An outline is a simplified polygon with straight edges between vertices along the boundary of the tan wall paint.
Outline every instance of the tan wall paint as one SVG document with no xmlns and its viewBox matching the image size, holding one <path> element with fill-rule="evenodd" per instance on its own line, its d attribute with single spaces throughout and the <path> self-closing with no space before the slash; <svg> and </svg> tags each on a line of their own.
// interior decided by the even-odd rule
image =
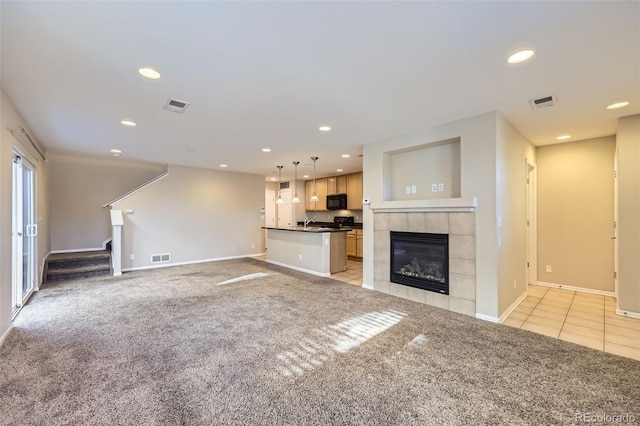
<svg viewBox="0 0 640 426">
<path fill-rule="evenodd" d="M 514 127 L 504 117 L 498 116 L 497 124 L 496 189 L 496 222 L 501 223 L 497 228 L 497 235 L 500 240 L 500 246 L 498 250 L 498 285 L 499 313 L 503 313 L 527 290 L 526 275 L 526 247 L 527 239 L 526 216 L 526 204 L 527 200 L 526 177 L 527 170 L 526 163 L 535 164 L 536 160 L 534 146 Z"/>
<path fill-rule="evenodd" d="M 493 112 L 445 124 L 427 127 L 410 134 L 365 145 L 363 151 L 363 197 L 371 199 L 371 204 L 380 203 L 385 199 L 384 192 L 388 190 L 388 182 L 385 182 L 383 170 L 389 168 L 387 152 L 421 146 L 427 143 L 459 138 L 461 142 L 461 197 L 478 197 L 478 206 L 476 210 L 476 286 L 476 313 L 498 319 L 500 314 L 498 303 L 498 258 L 496 240 L 496 131 L 497 114 Z M 374 255 L 373 238 L 364 238 L 363 283 L 373 288 Z M 365 235 L 373 235 L 373 210 L 366 208 L 363 211 L 363 227 Z"/>
<path fill-rule="evenodd" d="M 640 315 L 640 115 L 635 115 L 618 119 L 617 143 L 618 147 L 618 308 L 623 311 L 636 313 Z"/>
<path fill-rule="evenodd" d="M 613 274 L 614 270 L 614 243 L 610 238 L 613 232 L 614 206 L 613 166 L 616 142 L 615 136 L 540 147 L 537 148 L 538 210 L 538 281 L 610 292 L 614 290 Z M 552 265 L 552 273 L 546 272 L 546 265 Z"/>
<path fill-rule="evenodd" d="M 36 212 L 38 219 L 37 255 L 38 283 L 42 282 L 41 277 L 43 261 L 50 249 L 49 230 L 50 226 L 49 205 L 47 196 L 49 183 L 47 171 L 48 165 L 37 152 L 23 136 L 18 140 L 9 132 L 7 128 L 14 130 L 22 127 L 30 131 L 24 120 L 4 91 L 2 89 L 1 94 L 0 117 L 0 302 L 0 337 L 8 330 L 11 324 L 12 269 L 11 265 L 12 251 L 12 168 L 11 164 L 13 150 L 16 149 L 29 158 L 35 167 L 36 183 Z M 31 136 L 35 136 L 33 132 L 29 132 Z M 40 151 L 45 152 L 40 145 Z"/>
<path fill-rule="evenodd" d="M 113 208 L 122 210 L 133 209 L 133 214 L 124 216 L 122 269 L 143 268 L 158 265 L 150 264 L 151 254 L 171 253 L 172 263 L 192 262 L 261 253 L 263 237 L 262 222 L 259 209 L 265 205 L 265 185 L 264 176 L 169 165 L 169 175 L 130 197 L 115 204 Z M 130 254 L 134 254 L 135 260 L 130 260 Z"/>
<path fill-rule="evenodd" d="M 111 236 L 109 210 L 101 207 L 106 203 L 146 182 L 166 170 L 166 165 L 129 161 L 121 158 L 81 156 L 55 153 L 50 155 L 51 201 L 51 213 L 52 219 L 51 242 L 52 250 L 75 250 L 101 247 L 103 242 Z"/>
</svg>

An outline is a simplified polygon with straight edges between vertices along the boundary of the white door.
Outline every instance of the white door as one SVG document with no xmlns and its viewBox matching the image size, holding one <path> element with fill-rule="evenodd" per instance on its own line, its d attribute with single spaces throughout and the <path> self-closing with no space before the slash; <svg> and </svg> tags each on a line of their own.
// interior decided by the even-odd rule
<svg viewBox="0 0 640 426">
<path fill-rule="evenodd" d="M 270 227 L 276 227 L 276 213 L 275 192 L 274 190 L 266 189 L 265 192 L 265 226 Z M 265 228 L 264 241 L 264 245 L 265 251 L 267 248 L 267 231 Z"/>
<path fill-rule="evenodd" d="M 618 148 L 616 145 L 616 149 L 614 157 L 614 215 L 613 232 L 611 238 L 614 243 L 614 288 L 616 303 L 617 305 L 618 295 L 618 281 L 617 277 L 618 263 L 618 230 L 617 226 L 618 218 L 618 181 L 617 177 L 618 153 Z"/>
<path fill-rule="evenodd" d="M 35 219 L 34 167 L 19 154 L 15 152 L 13 157 L 12 188 L 12 314 L 16 314 L 30 295 L 36 285 L 36 248 L 37 226 Z"/>
<path fill-rule="evenodd" d="M 277 204 L 278 226 L 283 227 L 292 226 L 292 205 L 291 200 L 292 196 L 290 188 L 280 190 L 280 196 L 284 202 L 281 204 Z"/>
<path fill-rule="evenodd" d="M 526 263 L 526 285 L 537 284 L 537 243 L 536 220 L 536 173 L 535 166 L 526 161 L 526 168 L 527 172 L 526 179 L 527 203 L 526 210 L 526 236 L 527 234 L 526 249 L 527 254 Z"/>
</svg>

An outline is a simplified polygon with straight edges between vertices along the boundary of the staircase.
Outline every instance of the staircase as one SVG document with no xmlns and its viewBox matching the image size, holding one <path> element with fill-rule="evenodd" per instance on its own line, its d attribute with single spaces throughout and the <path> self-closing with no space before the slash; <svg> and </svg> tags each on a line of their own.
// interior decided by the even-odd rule
<svg viewBox="0 0 640 426">
<path fill-rule="evenodd" d="M 52 254 L 47 257 L 45 266 L 44 283 L 97 276 L 106 276 L 111 274 L 111 252 L 108 250 L 95 251 Z"/>
</svg>

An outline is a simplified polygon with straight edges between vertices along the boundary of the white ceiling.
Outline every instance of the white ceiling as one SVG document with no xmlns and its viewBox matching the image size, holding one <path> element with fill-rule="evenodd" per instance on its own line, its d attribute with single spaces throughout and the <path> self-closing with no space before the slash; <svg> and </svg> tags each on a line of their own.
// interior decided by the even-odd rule
<svg viewBox="0 0 640 426">
<path fill-rule="evenodd" d="M 640 2 L 542 2 L 23 2 L 1 1 L 1 85 L 21 113 L 35 136 L 48 150 L 107 156 L 111 147 L 123 150 L 122 158 L 212 168 L 226 162 L 229 170 L 275 176 L 278 164 L 284 165 L 283 178 L 293 175 L 292 161 L 302 161 L 299 176 L 311 169 L 309 157 L 316 154 L 318 175 L 335 174 L 338 166 L 348 172 L 361 170 L 362 144 L 419 130 L 423 127 L 497 110 L 537 146 L 556 142 L 555 136 L 569 132 L 575 140 L 615 134 L 617 117 L 640 113 Z M 537 53 L 529 62 L 511 66 L 504 61 L 510 53 L 522 47 L 533 47 Z M 182 116 L 161 109 L 169 96 L 192 104 Z M 533 111 L 528 99 L 556 95 L 558 106 Z M 151 64 L 163 73 L 163 79 L 153 82 L 137 75 L 137 68 Z M 610 111 L 604 107 L 621 99 L 632 102 L 627 108 Z M 122 127 L 120 120 L 127 118 L 139 123 L 135 129 Z M 334 129 L 325 135 L 317 130 L 325 123 Z M 272 153 L 261 153 L 262 147 L 271 147 Z M 353 156 L 342 160 L 343 152 Z"/>
</svg>

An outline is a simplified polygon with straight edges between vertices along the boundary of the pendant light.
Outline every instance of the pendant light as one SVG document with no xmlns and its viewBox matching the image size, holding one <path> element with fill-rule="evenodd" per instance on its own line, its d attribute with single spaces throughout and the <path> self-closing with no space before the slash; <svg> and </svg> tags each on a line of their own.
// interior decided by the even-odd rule
<svg viewBox="0 0 640 426">
<path fill-rule="evenodd" d="M 316 188 L 316 174 L 315 167 L 318 157 L 311 157 L 311 160 L 313 161 L 313 165 L 314 185 L 314 190 L 312 196 L 310 200 L 312 202 L 318 202 L 320 201 L 318 195 L 317 197 Z"/>
<path fill-rule="evenodd" d="M 284 204 L 284 202 L 281 196 L 281 187 L 280 189 L 281 183 L 281 168 L 282 170 L 283 166 L 277 166 L 278 170 L 279 170 L 278 183 L 278 198 L 276 202 L 276 204 Z"/>
<path fill-rule="evenodd" d="M 300 200 L 297 194 L 297 166 L 298 166 L 300 162 L 299 161 L 295 161 L 293 162 L 294 168 L 294 196 L 292 200 L 290 201 L 293 203 L 300 203 Z"/>
</svg>

